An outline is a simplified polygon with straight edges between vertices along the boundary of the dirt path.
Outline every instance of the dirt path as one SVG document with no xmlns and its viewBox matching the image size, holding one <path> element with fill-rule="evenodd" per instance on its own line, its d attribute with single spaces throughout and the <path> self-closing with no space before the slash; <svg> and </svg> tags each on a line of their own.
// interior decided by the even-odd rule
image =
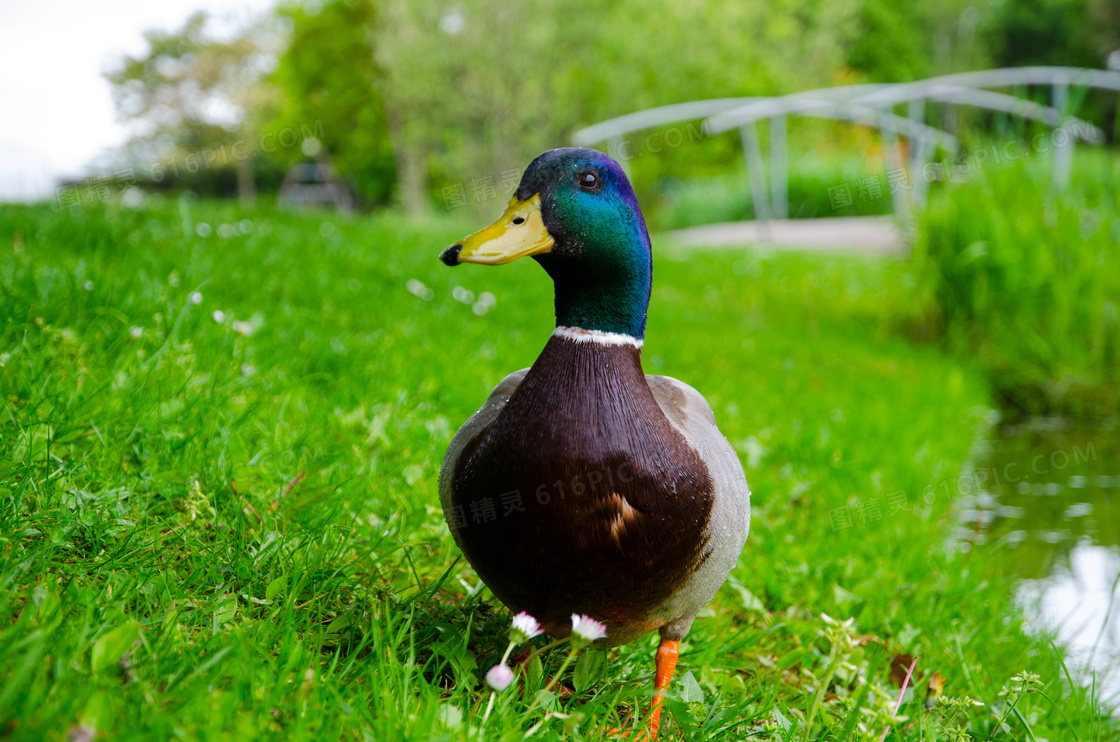
<svg viewBox="0 0 1120 742">
<path fill-rule="evenodd" d="M 910 249 L 906 236 L 893 216 L 880 217 L 851 217 L 786 220 L 727 222 L 671 231 L 664 234 L 680 244 L 688 246 L 721 247 L 734 247 L 748 245 L 763 245 L 780 249 L 814 251 L 853 251 L 884 254 L 907 255 Z"/>
</svg>

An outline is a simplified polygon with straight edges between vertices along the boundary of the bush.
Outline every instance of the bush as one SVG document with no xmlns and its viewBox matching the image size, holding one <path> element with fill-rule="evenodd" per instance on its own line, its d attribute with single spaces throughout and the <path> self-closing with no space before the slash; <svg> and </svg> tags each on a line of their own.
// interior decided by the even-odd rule
<svg viewBox="0 0 1120 742">
<path fill-rule="evenodd" d="M 1071 185 L 1059 193 L 1052 184 L 1050 162 L 1040 161 L 980 172 L 972 181 L 935 190 L 921 218 L 914 258 L 931 310 L 927 316 L 952 348 L 973 354 L 990 370 L 995 388 L 1010 406 L 1027 414 L 1062 413 L 1097 419 L 1120 411 L 1120 351 L 1118 347 L 1120 288 L 1120 167 L 1114 154 L 1084 151 L 1078 153 Z"/>
</svg>

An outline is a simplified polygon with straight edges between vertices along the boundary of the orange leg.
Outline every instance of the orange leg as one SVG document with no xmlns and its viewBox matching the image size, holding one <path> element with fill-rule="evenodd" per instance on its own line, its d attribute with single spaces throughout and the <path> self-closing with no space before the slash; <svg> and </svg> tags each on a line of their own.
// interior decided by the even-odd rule
<svg viewBox="0 0 1120 742">
<path fill-rule="evenodd" d="M 655 690 L 651 706 L 651 712 L 647 727 L 650 740 L 656 738 L 660 724 L 661 706 L 664 692 L 671 681 L 676 667 L 679 655 L 679 641 L 662 638 L 656 656 Z"/>
<path fill-rule="evenodd" d="M 630 730 L 624 731 L 614 727 L 605 731 L 605 738 L 610 739 L 626 738 L 635 742 L 653 742 L 657 737 L 660 724 L 661 706 L 665 690 L 671 681 L 676 667 L 679 655 L 679 641 L 662 638 L 656 653 L 656 663 L 654 693 L 651 705 L 650 714 L 645 730 L 631 736 Z"/>
</svg>

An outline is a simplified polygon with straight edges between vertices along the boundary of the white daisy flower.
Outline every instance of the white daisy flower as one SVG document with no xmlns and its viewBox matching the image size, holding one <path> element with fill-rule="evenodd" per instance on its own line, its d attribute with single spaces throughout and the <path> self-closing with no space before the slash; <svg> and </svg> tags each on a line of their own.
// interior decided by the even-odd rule
<svg viewBox="0 0 1120 742">
<path fill-rule="evenodd" d="M 543 632 L 537 620 L 523 611 L 512 618 L 511 640 L 516 644 L 524 643 Z"/>
<path fill-rule="evenodd" d="M 492 689 L 498 692 L 504 691 L 512 682 L 514 677 L 512 669 L 503 663 L 492 667 L 486 674 L 486 682 Z"/>
<path fill-rule="evenodd" d="M 605 625 L 588 616 L 575 614 L 572 614 L 572 625 L 573 641 L 582 640 L 581 643 L 589 643 L 606 637 L 606 629 Z"/>
</svg>

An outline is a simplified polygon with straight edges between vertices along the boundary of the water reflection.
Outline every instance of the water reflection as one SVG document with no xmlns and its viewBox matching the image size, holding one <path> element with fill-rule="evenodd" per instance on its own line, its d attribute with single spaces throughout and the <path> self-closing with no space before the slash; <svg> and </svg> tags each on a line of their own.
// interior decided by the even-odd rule
<svg viewBox="0 0 1120 742">
<path fill-rule="evenodd" d="M 962 500 L 958 535 L 963 547 L 995 549 L 1022 579 L 1016 595 L 1035 626 L 1053 631 L 1068 650 L 1067 663 L 1095 670 L 1098 696 L 1107 707 L 1120 705 L 1120 488 L 1120 433 L 1113 425 L 1097 430 L 1072 430 L 1059 421 L 1047 420 L 1008 430 L 994 441 L 989 460 L 987 482 Z"/>
<path fill-rule="evenodd" d="M 1116 580 L 1120 572 L 1120 549 L 1083 542 L 1070 551 L 1068 568 L 1064 566 L 1045 578 L 1023 581 L 1018 590 L 1018 597 L 1028 612 L 1039 624 L 1056 631 L 1059 641 L 1068 648 L 1067 662 L 1099 670 L 1098 682 L 1105 705 L 1116 706 L 1120 692 L 1120 677 L 1117 656 L 1120 645 L 1120 618 L 1116 604 Z"/>
</svg>

